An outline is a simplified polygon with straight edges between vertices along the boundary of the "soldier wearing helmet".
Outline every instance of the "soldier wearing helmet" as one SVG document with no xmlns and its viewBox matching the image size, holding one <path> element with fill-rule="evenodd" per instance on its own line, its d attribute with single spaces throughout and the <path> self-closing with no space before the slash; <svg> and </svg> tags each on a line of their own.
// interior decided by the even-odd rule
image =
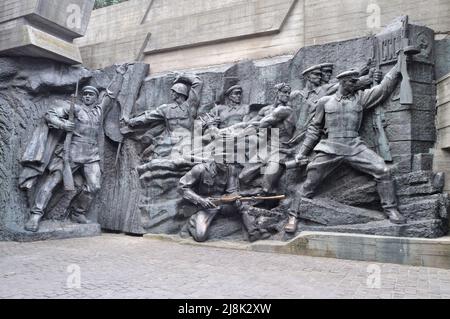
<svg viewBox="0 0 450 319">
<path fill-rule="evenodd" d="M 161 105 L 154 110 L 148 110 L 143 114 L 134 118 L 124 121 L 132 129 L 141 126 L 148 128 L 153 128 L 159 125 L 164 126 L 164 132 L 154 139 L 155 148 L 153 157 L 157 156 L 161 158 L 170 156 L 175 145 L 183 142 L 183 140 L 188 140 L 187 136 L 191 136 L 194 126 L 194 122 L 200 102 L 200 96 L 203 85 L 203 83 L 199 77 L 195 75 L 181 74 L 176 74 L 176 78 L 174 84 L 171 88 L 171 96 L 173 103 Z M 175 134 L 183 133 L 179 136 Z"/>
</svg>

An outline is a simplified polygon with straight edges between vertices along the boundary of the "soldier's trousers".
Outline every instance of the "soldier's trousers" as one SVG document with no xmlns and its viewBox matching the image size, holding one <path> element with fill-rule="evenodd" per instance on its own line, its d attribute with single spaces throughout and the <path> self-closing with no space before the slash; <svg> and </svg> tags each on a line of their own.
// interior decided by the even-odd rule
<svg viewBox="0 0 450 319">
<path fill-rule="evenodd" d="M 242 221 L 244 225 L 247 232 L 251 234 L 254 230 L 253 223 L 249 215 L 245 211 L 243 206 L 239 207 L 233 204 L 222 205 L 217 208 L 211 209 L 205 209 L 198 212 L 190 218 L 188 225 L 189 232 L 196 242 L 205 242 L 208 238 L 210 228 L 212 223 L 218 214 L 228 216 L 236 214 L 242 216 Z"/>
<path fill-rule="evenodd" d="M 361 172 L 365 173 L 374 177 L 377 182 L 377 187 L 383 209 L 397 208 L 397 200 L 394 183 L 391 176 L 389 168 L 381 157 L 369 148 L 368 148 L 355 156 L 341 156 L 322 153 L 318 153 L 311 163 L 307 166 L 307 176 L 306 180 L 300 189 L 296 194 L 291 207 L 291 214 L 296 216 L 301 206 L 302 198 L 313 198 L 316 190 L 323 180 L 332 174 L 338 168 L 343 164 L 346 164 Z"/>
<path fill-rule="evenodd" d="M 74 214 L 85 214 L 88 210 L 96 194 L 100 190 L 101 184 L 101 170 L 99 162 L 93 162 L 95 163 L 83 164 L 72 163 L 72 172 L 82 171 L 81 172 L 84 179 L 84 184 L 80 192 L 75 196 L 70 205 L 69 209 L 72 209 Z M 42 185 L 37 191 L 31 213 L 43 216 L 46 209 L 53 195 L 54 190 L 62 183 L 63 179 L 62 170 L 58 169 L 56 170 L 52 170 L 46 177 Z"/>
</svg>

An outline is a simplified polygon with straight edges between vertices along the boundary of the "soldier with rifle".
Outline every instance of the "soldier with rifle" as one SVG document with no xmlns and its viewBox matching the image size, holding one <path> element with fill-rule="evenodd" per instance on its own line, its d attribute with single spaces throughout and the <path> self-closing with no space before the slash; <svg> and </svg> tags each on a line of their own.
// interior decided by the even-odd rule
<svg viewBox="0 0 450 319">
<path fill-rule="evenodd" d="M 252 241 L 264 238 L 268 234 L 262 231 L 254 224 L 255 218 L 248 213 L 248 206 L 242 204 L 247 201 L 264 200 L 282 200 L 285 196 L 278 196 L 267 198 L 244 198 L 239 195 L 239 184 L 238 171 L 235 165 L 222 163 L 220 156 L 217 161 L 214 160 L 209 162 L 196 165 L 184 176 L 180 179 L 179 186 L 179 191 L 183 198 L 197 206 L 199 210 L 196 214 L 191 217 L 188 223 L 188 231 L 196 242 L 205 242 L 208 238 L 208 234 L 211 224 L 218 214 L 229 216 L 237 214 L 242 215 L 242 220 L 247 231 Z"/>
<path fill-rule="evenodd" d="M 73 174 L 79 171 L 84 181 L 82 189 L 73 199 L 67 211 L 73 222 L 84 224 L 89 222 L 85 216 L 96 194 L 100 190 L 101 184 L 100 148 L 98 140 L 102 130 L 103 119 L 106 109 L 117 96 L 122 86 L 123 76 L 127 70 L 127 65 L 122 65 L 116 69 L 117 73 L 106 91 L 106 95 L 99 101 L 99 90 L 92 86 L 87 86 L 82 89 L 82 104 L 77 104 L 74 97 L 72 103 L 55 107 L 49 110 L 45 116 L 45 123 L 38 128 L 27 148 L 21 162 L 24 168 L 20 178 L 20 188 L 28 190 L 38 183 L 39 176 L 45 175 L 44 179 L 36 191 L 31 210 L 31 214 L 25 226 L 26 231 L 37 232 L 42 218 L 56 188 L 62 181 L 66 191 L 74 191 Z"/>
</svg>

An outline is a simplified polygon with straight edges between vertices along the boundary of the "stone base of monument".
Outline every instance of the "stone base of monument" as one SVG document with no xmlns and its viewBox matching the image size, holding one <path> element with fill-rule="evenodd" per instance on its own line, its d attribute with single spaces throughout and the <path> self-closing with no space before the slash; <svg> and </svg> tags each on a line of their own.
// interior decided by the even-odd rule
<svg viewBox="0 0 450 319">
<path fill-rule="evenodd" d="M 300 228 L 306 231 L 333 232 L 342 233 L 350 233 L 371 235 L 384 236 L 419 238 L 438 238 L 446 235 L 448 227 L 444 223 L 442 220 L 436 219 L 432 219 L 428 220 L 424 220 L 408 222 L 408 224 L 402 225 L 394 224 L 387 220 L 353 225 L 345 225 L 328 227 L 312 226 L 301 226 Z"/>
<path fill-rule="evenodd" d="M 450 237 L 445 237 L 437 239 L 405 238 L 341 233 L 304 232 L 287 243 L 271 242 L 259 242 L 250 246 L 252 251 L 279 253 L 343 259 L 387 263 L 391 263 L 416 266 L 431 267 L 450 269 Z"/>
<path fill-rule="evenodd" d="M 22 228 L 12 228 L 5 227 L 4 229 L 0 229 L 0 240 L 23 242 L 30 242 L 48 240 L 53 240 L 99 236 L 101 235 L 101 229 L 100 224 L 94 223 L 83 225 L 60 221 L 46 220 L 41 223 L 39 231 L 35 233 L 26 231 Z"/>
<path fill-rule="evenodd" d="M 149 234 L 144 236 L 144 239 L 169 241 L 180 244 L 197 245 L 205 247 L 253 251 L 265 253 L 273 253 L 352 260 L 370 262 L 389 263 L 405 265 L 450 269 L 450 236 L 437 239 L 405 238 L 355 234 L 314 232 L 303 232 L 288 242 L 272 241 L 261 241 L 251 244 L 247 242 L 213 241 L 202 243 L 197 243 L 191 239 L 187 239 L 174 235 L 155 235 Z"/>
</svg>

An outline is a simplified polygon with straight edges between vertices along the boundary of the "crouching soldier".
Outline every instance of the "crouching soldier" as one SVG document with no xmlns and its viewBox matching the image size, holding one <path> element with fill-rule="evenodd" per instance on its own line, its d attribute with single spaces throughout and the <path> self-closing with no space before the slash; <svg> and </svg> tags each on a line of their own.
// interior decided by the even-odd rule
<svg viewBox="0 0 450 319">
<path fill-rule="evenodd" d="M 235 165 L 229 165 L 215 160 L 210 162 L 196 165 L 192 170 L 182 177 L 179 183 L 179 191 L 183 198 L 192 203 L 199 208 L 199 211 L 191 217 L 188 223 L 188 231 L 196 242 L 205 242 L 208 238 L 208 232 L 213 221 L 218 214 L 225 216 L 242 215 L 242 219 L 245 227 L 252 241 L 261 239 L 260 231 L 254 226 L 254 218 L 247 213 L 249 206 L 245 206 L 238 198 L 239 186 L 239 172 Z M 212 199 L 217 197 L 219 200 Z"/>
</svg>

